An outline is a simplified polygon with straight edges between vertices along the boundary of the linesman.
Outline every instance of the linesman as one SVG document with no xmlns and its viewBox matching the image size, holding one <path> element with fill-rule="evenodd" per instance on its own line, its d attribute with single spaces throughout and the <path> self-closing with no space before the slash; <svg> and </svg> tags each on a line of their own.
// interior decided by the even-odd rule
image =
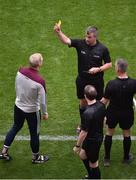
<svg viewBox="0 0 136 180">
<path fill-rule="evenodd" d="M 115 69 L 117 76 L 118 77 L 113 80 L 109 81 L 107 85 L 106 85 L 104 97 L 102 100 L 103 103 L 106 104 L 109 102 L 106 115 L 107 119 L 106 123 L 108 127 L 107 126 L 107 130 L 104 142 L 105 151 L 104 162 L 104 166 L 109 166 L 110 164 L 110 154 L 112 143 L 112 137 L 114 133 L 115 129 L 118 123 L 120 125 L 119 126 L 122 130 L 124 139 L 123 140 L 123 149 L 124 151 L 123 162 L 127 164 L 131 162 L 132 160 L 132 155 L 130 154 L 131 142 L 131 135 L 130 137 L 131 130 L 134 120 L 133 99 L 133 97 L 136 92 L 136 80 L 129 77 L 128 78 L 127 71 L 128 63 L 123 59 L 118 59 L 115 64 Z"/>
</svg>

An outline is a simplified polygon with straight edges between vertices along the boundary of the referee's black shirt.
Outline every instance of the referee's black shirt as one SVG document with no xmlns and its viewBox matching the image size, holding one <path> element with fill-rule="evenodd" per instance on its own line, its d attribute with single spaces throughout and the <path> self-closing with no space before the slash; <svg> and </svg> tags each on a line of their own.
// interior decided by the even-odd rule
<svg viewBox="0 0 136 180">
<path fill-rule="evenodd" d="M 75 47 L 77 51 L 78 59 L 78 74 L 81 75 L 84 71 L 88 71 L 90 68 L 95 67 L 99 67 L 103 65 L 103 60 L 105 65 L 105 63 L 110 63 L 111 61 L 111 60 L 108 48 L 106 47 L 101 43 L 97 40 L 97 43 L 93 46 L 88 45 L 85 40 L 86 39 L 71 39 L 71 46 L 69 47 Z M 96 76 L 103 77 L 103 72 L 101 72 L 94 75 L 91 76 Z"/>
<path fill-rule="evenodd" d="M 81 118 L 81 130 L 87 131 L 88 132 L 87 135 L 86 139 L 95 140 L 101 140 L 103 137 L 103 122 L 105 114 L 105 108 L 104 104 L 100 103 L 102 102 L 96 101 L 97 102 L 91 105 L 88 105 Z"/>
<path fill-rule="evenodd" d="M 127 110 L 132 108 L 133 106 L 133 97 L 136 92 L 136 80 L 129 77 L 123 79 L 117 78 L 108 82 L 108 84 L 106 85 L 104 97 L 107 99 L 111 100 L 110 101 L 109 107 L 111 108 L 120 110 L 125 109 Z"/>
</svg>

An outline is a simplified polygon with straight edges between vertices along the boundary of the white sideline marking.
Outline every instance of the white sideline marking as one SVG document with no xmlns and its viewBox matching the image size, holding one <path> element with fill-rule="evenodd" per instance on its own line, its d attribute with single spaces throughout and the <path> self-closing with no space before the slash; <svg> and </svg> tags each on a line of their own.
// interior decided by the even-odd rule
<svg viewBox="0 0 136 180">
<path fill-rule="evenodd" d="M 77 136 L 73 136 L 63 135 L 64 136 L 56 135 L 57 136 L 49 135 L 41 135 L 40 138 L 40 140 L 55 141 L 75 141 L 77 140 Z M 30 140 L 30 136 L 23 136 L 19 135 L 15 137 L 15 140 L 18 141 L 28 141 Z M 113 140 L 123 140 L 123 136 L 121 135 L 114 135 L 113 138 Z M 0 141 L 2 141 L 6 138 L 5 137 L 4 135 L 0 135 Z M 131 136 L 131 140 L 136 140 L 136 136 Z"/>
</svg>

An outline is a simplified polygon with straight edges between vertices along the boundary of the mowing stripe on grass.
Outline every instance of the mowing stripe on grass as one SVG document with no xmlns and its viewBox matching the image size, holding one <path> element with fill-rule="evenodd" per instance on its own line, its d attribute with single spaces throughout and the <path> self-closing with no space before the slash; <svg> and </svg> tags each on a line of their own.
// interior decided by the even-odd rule
<svg viewBox="0 0 136 180">
<path fill-rule="evenodd" d="M 49 135 L 41 135 L 40 138 L 40 140 L 55 141 L 75 141 L 77 140 L 77 136 L 62 135 L 55 135 L 57 136 Z M 15 137 L 16 142 L 17 141 L 21 141 L 19 140 L 24 141 L 29 141 L 30 139 L 30 137 L 28 136 L 23 136 L 19 135 Z M 113 138 L 113 140 L 123 140 L 123 136 L 121 135 L 114 135 Z M 6 138 L 5 137 L 4 135 L 0 135 L 0 141 L 2 141 Z M 131 136 L 132 141 L 133 140 L 136 140 L 136 136 Z"/>
</svg>

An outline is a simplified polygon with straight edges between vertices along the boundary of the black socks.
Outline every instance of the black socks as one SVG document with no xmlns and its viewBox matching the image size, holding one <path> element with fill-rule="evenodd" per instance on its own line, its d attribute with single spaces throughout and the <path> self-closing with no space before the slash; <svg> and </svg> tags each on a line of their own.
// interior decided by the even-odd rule
<svg viewBox="0 0 136 180">
<path fill-rule="evenodd" d="M 82 160 L 86 169 L 88 173 L 88 176 L 90 172 L 89 161 L 88 159 L 84 159 L 86 160 Z"/>
<path fill-rule="evenodd" d="M 124 155 L 124 159 L 129 159 L 129 155 L 131 144 L 131 140 L 130 136 L 128 137 L 124 137 L 123 143 Z"/>
<path fill-rule="evenodd" d="M 85 167 L 88 173 L 88 179 L 100 179 L 101 177 L 99 166 L 95 168 L 91 168 L 89 165 L 89 160 L 87 159 L 83 160 L 82 160 Z"/>
<path fill-rule="evenodd" d="M 99 166 L 95 168 L 90 168 L 89 179 L 101 179 L 101 175 L 100 171 Z"/>
<path fill-rule="evenodd" d="M 104 159 L 105 158 L 106 159 L 110 159 L 110 154 L 112 143 L 112 136 L 106 135 L 104 141 L 105 155 Z"/>
</svg>

